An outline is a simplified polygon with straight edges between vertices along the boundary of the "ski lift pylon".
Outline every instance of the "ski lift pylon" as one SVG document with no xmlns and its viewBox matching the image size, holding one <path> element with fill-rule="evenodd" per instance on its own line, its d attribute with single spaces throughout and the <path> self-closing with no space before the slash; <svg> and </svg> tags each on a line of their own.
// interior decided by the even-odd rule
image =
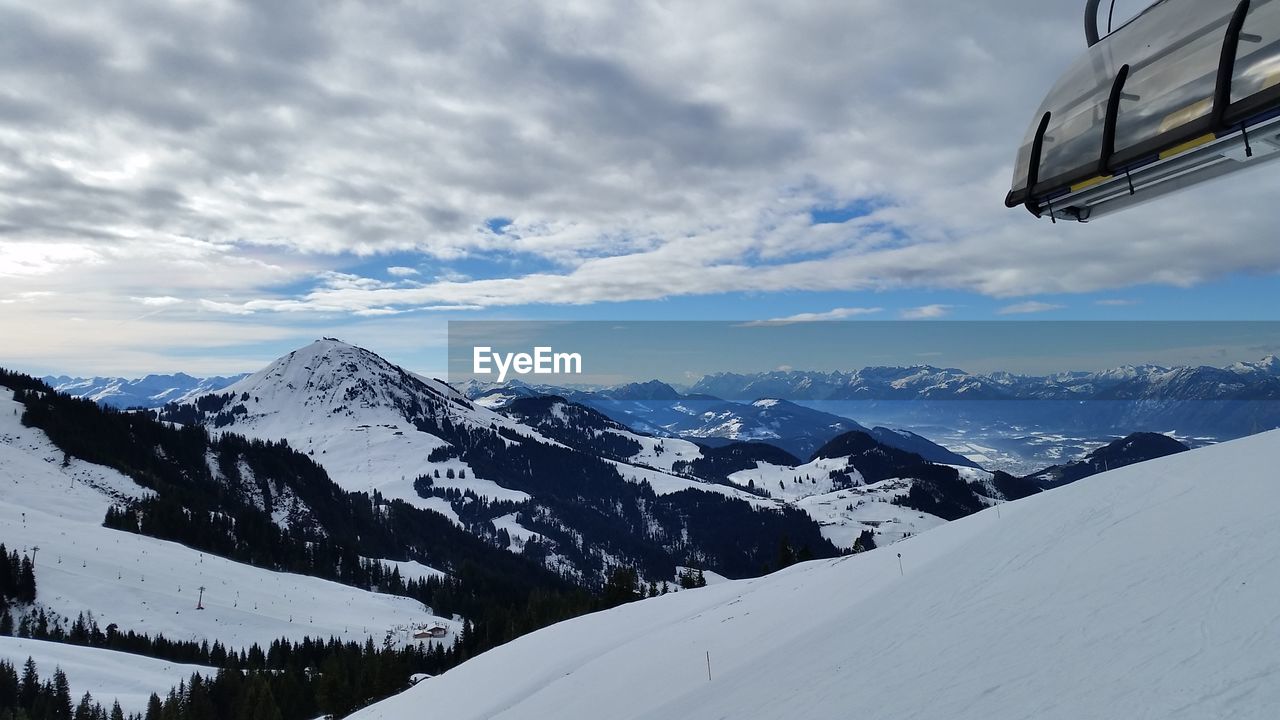
<svg viewBox="0 0 1280 720">
<path fill-rule="evenodd" d="M 1024 206 L 1038 217 L 1086 221 L 1280 156 L 1280 0 L 1159 0 L 1105 37 L 1099 33 L 1097 19 L 1100 0 L 1087 0 L 1085 19 L 1087 51 L 1059 80 L 1041 105 L 1017 155 L 1012 186 L 1005 203 L 1010 207 Z"/>
</svg>

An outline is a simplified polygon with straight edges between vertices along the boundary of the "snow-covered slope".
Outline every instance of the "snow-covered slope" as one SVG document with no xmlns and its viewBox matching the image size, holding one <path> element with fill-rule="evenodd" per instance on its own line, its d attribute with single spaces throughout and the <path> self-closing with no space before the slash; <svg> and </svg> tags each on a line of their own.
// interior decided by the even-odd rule
<svg viewBox="0 0 1280 720">
<path fill-rule="evenodd" d="M 117 700 L 125 713 L 144 713 L 150 695 L 154 693 L 163 696 L 168 689 L 189 680 L 194 673 L 211 678 L 217 675 L 217 669 L 202 666 L 177 663 L 133 654 L 46 641 L 0 636 L 0 658 L 7 661 L 20 671 L 28 658 L 32 658 L 42 679 L 51 678 L 56 668 L 60 668 L 67 674 L 73 699 L 77 701 L 87 692 L 107 709 Z"/>
<path fill-rule="evenodd" d="M 832 474 L 849 473 L 858 478 L 857 469 L 851 469 L 848 458 L 820 458 L 796 467 L 759 463 L 755 469 L 743 470 L 730 475 L 729 480 L 735 484 L 768 490 L 773 496 L 805 511 L 820 525 L 824 537 L 841 549 L 852 549 L 863 531 L 871 531 L 879 545 L 895 542 L 943 524 L 942 518 L 893 503 L 910 489 L 912 479 L 894 478 L 867 484 L 858 483 L 851 487 L 834 488 Z"/>
<path fill-rule="evenodd" d="M 342 637 L 359 641 L 371 636 L 380 641 L 393 626 L 438 621 L 456 628 L 456 622 L 432 616 L 421 603 L 407 598 L 372 593 L 313 577 L 268 571 L 199 552 L 179 544 L 102 527 L 107 508 L 122 499 L 137 497 L 148 492 L 117 471 L 64 456 L 42 432 L 20 424 L 22 408 L 7 388 L 0 388 L 0 538 L 12 551 L 40 547 L 36 558 L 37 602 L 69 619 L 91 609 L 102 627 L 114 622 L 122 629 L 183 640 L 217 639 L 236 649 L 282 637 Z M 196 610 L 198 587 L 204 586 L 203 610 Z"/>
<path fill-rule="evenodd" d="M 362 720 L 408 720 L 427 707 L 438 717 L 558 720 L 865 717 L 964 720 L 1119 718 L 1270 718 L 1280 703 L 1280 664 L 1275 651 L 1280 623 L 1280 529 L 1273 510 L 1280 496 L 1273 469 L 1280 458 L 1279 431 L 1122 468 L 961 519 L 888 548 L 834 560 L 801 564 L 769 576 L 664 596 L 552 626 L 494 650 L 353 716 Z"/>
</svg>

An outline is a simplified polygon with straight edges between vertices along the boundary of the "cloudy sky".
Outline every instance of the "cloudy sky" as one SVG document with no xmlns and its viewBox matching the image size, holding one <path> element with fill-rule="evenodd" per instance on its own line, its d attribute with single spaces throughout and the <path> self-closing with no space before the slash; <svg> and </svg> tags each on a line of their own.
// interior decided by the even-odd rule
<svg viewBox="0 0 1280 720">
<path fill-rule="evenodd" d="M 0 364 L 40 373 L 137 374 L 151 371 L 226 372 L 248 370 L 319 335 L 338 335 L 422 371 L 442 369 L 446 321 L 453 319 L 1279 319 L 1280 262 L 1273 168 L 1259 170 L 1089 225 L 1049 224 L 1003 207 L 1014 153 L 1048 87 L 1083 48 L 1079 0 L 1008 0 L 629 2 L 396 2 L 172 0 L 151 3 L 0 0 Z M 1117 17 L 1133 13 L 1140 3 L 1118 1 Z"/>
</svg>

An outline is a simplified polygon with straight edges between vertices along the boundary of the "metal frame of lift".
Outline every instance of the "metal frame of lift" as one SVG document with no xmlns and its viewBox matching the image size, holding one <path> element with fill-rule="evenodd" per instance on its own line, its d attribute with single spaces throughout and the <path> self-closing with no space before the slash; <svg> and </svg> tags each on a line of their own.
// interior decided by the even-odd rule
<svg viewBox="0 0 1280 720">
<path fill-rule="evenodd" d="M 1121 170 L 1106 181 L 1085 189 L 1035 201 L 1036 208 L 1031 211 L 1038 216 L 1048 214 L 1055 222 L 1059 219 L 1085 222 L 1239 170 L 1238 163 L 1260 164 L 1280 157 L 1280 116 L 1172 157 L 1143 166 L 1138 172 Z"/>
<path fill-rule="evenodd" d="M 1236 163 L 1256 164 L 1280 157 L 1280 110 L 1273 110 L 1239 122 L 1227 123 L 1225 119 L 1230 102 L 1232 78 L 1243 26 L 1251 5 L 1251 0 L 1241 0 L 1226 29 L 1216 80 L 1209 139 L 1186 143 L 1186 148 L 1168 157 L 1154 156 L 1118 167 L 1112 165 L 1119 103 L 1129 71 L 1128 65 L 1120 67 L 1112 85 L 1105 121 L 1096 182 L 1077 190 L 1067 190 L 1036 198 L 1032 193 L 1037 183 L 1044 139 L 1051 117 L 1047 111 L 1041 119 L 1030 152 L 1025 207 L 1035 216 L 1084 222 L 1241 169 Z M 1085 15 L 1086 39 L 1090 47 L 1100 42 L 1097 15 L 1101 0 L 1088 0 Z"/>
</svg>

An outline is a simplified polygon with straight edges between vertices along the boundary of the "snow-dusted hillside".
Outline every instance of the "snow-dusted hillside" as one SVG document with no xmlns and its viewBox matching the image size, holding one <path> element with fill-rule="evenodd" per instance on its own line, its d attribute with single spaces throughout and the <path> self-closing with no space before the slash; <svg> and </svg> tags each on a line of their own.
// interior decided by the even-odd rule
<svg viewBox="0 0 1280 720">
<path fill-rule="evenodd" d="M 857 470 L 852 468 L 848 458 L 820 458 L 795 467 L 759 463 L 756 468 L 737 472 L 729 476 L 731 483 L 768 490 L 773 496 L 806 511 L 820 526 L 824 536 L 839 548 L 852 549 L 863 531 L 872 532 L 878 545 L 885 545 L 938 526 L 946 522 L 942 518 L 893 503 L 905 495 L 914 481 L 908 478 L 893 478 L 871 483 L 862 482 Z M 835 489 L 832 477 L 843 473 L 853 474 L 856 485 Z M 986 475 L 981 471 L 963 469 L 976 475 Z"/>
<path fill-rule="evenodd" d="M 731 582 L 645 601 L 555 625 L 489 652 L 354 716 L 363 720 L 405 720 L 419 716 L 423 707 L 451 719 L 666 720 L 872 717 L 929 720 L 1011 720 L 1015 718 L 1270 718 L 1280 701 L 1275 648 L 1280 624 L 1280 529 L 1273 510 L 1280 497 L 1273 469 L 1280 456 L 1279 431 L 1126 467 L 964 518 L 888 548 L 830 561 L 809 562 L 757 580 Z"/>
<path fill-rule="evenodd" d="M 322 339 L 280 358 L 262 370 L 225 389 L 184 404 L 167 406 L 157 414 L 165 421 L 203 425 L 215 433 L 230 432 L 265 440 L 284 440 L 324 468 L 329 477 L 346 490 L 373 493 L 441 513 L 466 529 L 514 550 L 525 549 L 528 538 L 547 540 L 540 551 L 545 566 L 586 576 L 627 560 L 606 554 L 598 536 L 588 537 L 573 524 L 582 514 L 562 503 L 603 506 L 608 514 L 618 508 L 610 482 L 643 484 L 659 498 L 692 489 L 746 502 L 756 508 L 777 509 L 780 505 L 726 484 L 710 482 L 671 470 L 675 463 L 699 456 L 699 446 L 680 440 L 658 440 L 636 434 L 595 412 L 608 427 L 579 426 L 565 413 L 594 412 L 573 404 L 543 402 L 539 417 L 526 417 L 478 406 L 444 382 L 418 377 L 369 351 L 332 339 Z M 562 484 L 556 478 L 571 466 L 594 476 L 581 501 L 558 497 Z M 688 553 L 688 560 L 701 562 L 696 549 L 686 550 L 683 530 L 671 527 L 655 535 L 650 527 L 643 531 L 667 544 L 666 552 Z M 592 445 L 601 440 L 627 444 L 627 453 L 609 454 Z M 555 527 L 525 527 L 534 517 Z M 666 523 L 673 525 L 686 520 L 671 512 Z M 619 547 L 631 541 L 618 536 Z"/>
<path fill-rule="evenodd" d="M 82 647 L 53 642 L 0 636 L 0 658 L 7 661 L 20 671 L 28 658 L 34 659 L 42 679 L 50 678 L 58 667 L 67 674 L 72 696 L 77 701 L 88 691 L 97 702 L 110 709 L 113 701 L 118 701 L 125 713 L 144 713 L 151 693 L 162 695 L 169 689 L 189 680 L 194 673 L 211 678 L 218 673 L 214 668 L 178 663 L 98 648 Z"/>
<path fill-rule="evenodd" d="M 235 649 L 280 638 L 341 637 L 359 641 L 371 636 L 379 641 L 395 626 L 439 621 L 456 629 L 456 622 L 432 616 L 421 603 L 407 598 L 373 593 L 317 578 L 255 568 L 155 538 L 102 527 L 107 508 L 124 499 L 138 497 L 148 492 L 115 470 L 65 457 L 41 431 L 20 424 L 22 407 L 6 388 L 0 388 L 0 540 L 13 550 L 24 551 L 36 546 L 37 603 L 72 620 L 82 611 L 92 611 L 103 628 L 114 622 L 122 629 L 180 640 L 219 640 Z M 196 608 L 199 587 L 204 586 L 203 611 Z"/>
</svg>

